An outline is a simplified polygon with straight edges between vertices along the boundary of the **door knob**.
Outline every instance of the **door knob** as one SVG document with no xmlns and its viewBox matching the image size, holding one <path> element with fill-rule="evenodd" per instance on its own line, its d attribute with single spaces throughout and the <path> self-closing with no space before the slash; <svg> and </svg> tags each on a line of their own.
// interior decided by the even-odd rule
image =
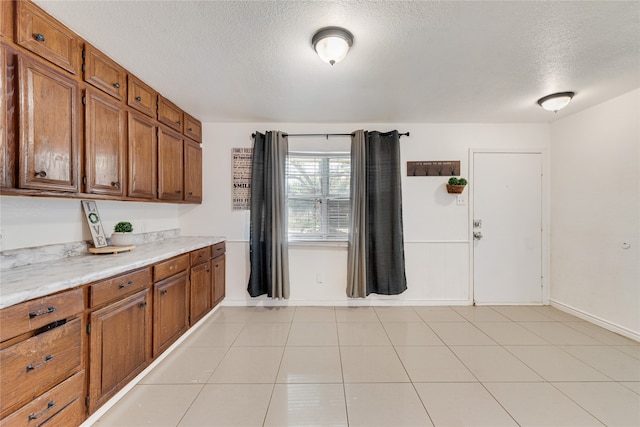
<svg viewBox="0 0 640 427">
<path fill-rule="evenodd" d="M 473 223 L 474 228 L 481 228 L 482 226 L 482 220 L 474 220 Z"/>
<path fill-rule="evenodd" d="M 478 231 L 479 232 L 474 232 L 473 235 L 475 240 L 481 240 L 483 237 L 482 233 Z"/>
</svg>

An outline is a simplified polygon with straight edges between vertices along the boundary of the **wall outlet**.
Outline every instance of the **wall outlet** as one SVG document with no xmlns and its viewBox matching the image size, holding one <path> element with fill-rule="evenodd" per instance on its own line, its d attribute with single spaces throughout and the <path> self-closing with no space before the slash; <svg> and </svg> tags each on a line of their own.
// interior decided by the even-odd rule
<svg viewBox="0 0 640 427">
<path fill-rule="evenodd" d="M 324 283 L 324 281 L 322 273 L 318 273 L 320 272 L 316 273 L 316 283 L 319 284 Z"/>
<path fill-rule="evenodd" d="M 456 199 L 456 204 L 459 206 L 465 206 L 466 204 L 466 195 L 463 193 L 459 194 L 457 194 Z"/>
</svg>

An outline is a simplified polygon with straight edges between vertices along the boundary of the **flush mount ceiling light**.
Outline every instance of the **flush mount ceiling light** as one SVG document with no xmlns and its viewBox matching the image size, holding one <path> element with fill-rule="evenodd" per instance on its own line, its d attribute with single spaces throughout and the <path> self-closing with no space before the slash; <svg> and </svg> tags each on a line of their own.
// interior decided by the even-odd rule
<svg viewBox="0 0 640 427">
<path fill-rule="evenodd" d="M 565 107 L 571 100 L 575 94 L 574 92 L 558 92 L 560 93 L 551 94 L 539 99 L 537 102 L 543 109 L 550 111 L 556 112 L 561 109 Z"/>
<path fill-rule="evenodd" d="M 349 49 L 353 44 L 353 35 L 346 29 L 338 27 L 327 27 L 318 30 L 312 39 L 312 44 L 315 50 L 322 60 L 332 65 L 343 60 L 346 56 Z"/>
</svg>

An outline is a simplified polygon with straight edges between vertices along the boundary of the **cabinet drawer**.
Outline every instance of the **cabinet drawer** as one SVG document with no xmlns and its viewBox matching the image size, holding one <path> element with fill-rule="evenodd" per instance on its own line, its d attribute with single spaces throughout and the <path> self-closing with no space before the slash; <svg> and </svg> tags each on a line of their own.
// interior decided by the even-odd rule
<svg viewBox="0 0 640 427">
<path fill-rule="evenodd" d="M 168 126 L 177 131 L 182 133 L 182 110 L 174 104 L 165 98 L 160 95 L 158 98 L 158 121 Z"/>
<path fill-rule="evenodd" d="M 211 247 L 206 247 L 198 250 L 192 251 L 190 254 L 190 260 L 191 266 L 195 266 L 204 262 L 211 258 Z"/>
<path fill-rule="evenodd" d="M 0 341 L 4 341 L 29 331 L 34 330 L 58 320 L 65 319 L 83 311 L 84 307 L 83 293 L 81 287 L 73 290 L 21 303 L 4 309 L 0 311 Z"/>
<path fill-rule="evenodd" d="M 2 376 L 0 382 L 0 412 L 17 404 L 27 402 L 66 378 L 81 366 L 81 319 L 76 319 L 61 326 L 57 327 L 28 339 L 5 349 L 0 352 L 0 364 L 2 368 Z"/>
<path fill-rule="evenodd" d="M 81 371 L 34 400 L 9 416 L 0 421 L 0 427 L 39 426 L 47 422 L 57 425 L 77 425 L 82 422 L 83 418 L 82 403 L 81 396 L 83 395 L 84 381 L 84 371 Z M 80 405 L 72 405 L 75 401 L 79 401 Z M 60 420 L 65 420 L 64 424 Z"/>
<path fill-rule="evenodd" d="M 76 34 L 34 4 L 28 1 L 20 1 L 15 4 L 17 8 L 16 21 L 16 42 L 20 45 L 66 70 L 73 74 L 77 74 L 80 60 L 79 49 L 79 40 Z"/>
<path fill-rule="evenodd" d="M 202 142 L 202 131 L 201 122 L 184 112 L 184 135 L 192 139 L 197 142 Z"/>
<path fill-rule="evenodd" d="M 151 284 L 151 274 L 149 268 L 144 268 L 93 284 L 90 288 L 90 307 L 95 307 L 121 298 L 139 291 L 147 287 Z"/>
<path fill-rule="evenodd" d="M 84 80 L 99 89 L 121 101 L 126 93 L 126 71 L 116 63 L 101 52 L 90 45 L 86 44 L 83 54 L 84 60 Z"/>
<path fill-rule="evenodd" d="M 187 269 L 190 265 L 190 261 L 189 254 L 184 254 L 161 263 L 154 265 L 154 275 L 153 281 L 157 282 L 164 279 L 169 277 L 179 272 Z"/>
<path fill-rule="evenodd" d="M 157 93 L 149 86 L 137 78 L 129 74 L 128 79 L 128 91 L 127 104 L 132 107 L 148 116 L 155 118 L 156 117 L 157 103 Z"/>
<path fill-rule="evenodd" d="M 224 254 L 225 252 L 225 242 L 221 242 L 217 244 L 216 244 L 211 247 L 212 249 L 212 253 L 210 257 L 215 258 Z"/>
</svg>

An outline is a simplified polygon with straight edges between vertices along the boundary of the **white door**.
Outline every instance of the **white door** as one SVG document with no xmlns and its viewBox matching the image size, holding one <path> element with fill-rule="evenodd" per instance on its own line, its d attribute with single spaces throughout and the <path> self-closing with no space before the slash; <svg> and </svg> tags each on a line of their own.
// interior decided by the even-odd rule
<svg viewBox="0 0 640 427">
<path fill-rule="evenodd" d="M 473 156 L 473 272 L 474 302 L 478 304 L 521 304 L 542 302 L 542 153 L 504 153 L 476 152 Z"/>
</svg>

